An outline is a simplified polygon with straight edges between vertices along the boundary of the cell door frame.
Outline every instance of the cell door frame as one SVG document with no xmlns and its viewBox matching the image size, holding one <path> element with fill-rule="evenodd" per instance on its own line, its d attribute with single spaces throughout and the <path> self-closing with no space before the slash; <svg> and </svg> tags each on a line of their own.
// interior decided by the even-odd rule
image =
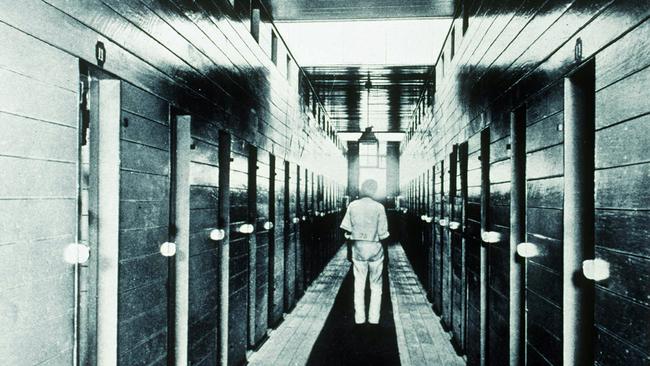
<svg viewBox="0 0 650 366">
<path fill-rule="evenodd" d="M 88 195 L 88 206 L 89 214 L 94 212 L 96 219 L 88 221 L 88 245 L 91 255 L 87 266 L 75 265 L 75 292 L 79 291 L 84 284 L 88 287 L 85 301 L 79 299 L 80 291 L 75 296 L 75 331 L 77 338 L 74 345 L 77 361 L 100 365 L 116 364 L 118 359 L 118 281 L 119 259 L 120 177 L 120 130 L 121 114 L 121 80 L 81 63 L 82 76 L 87 76 L 87 89 L 83 94 L 82 109 L 88 107 L 87 111 L 82 110 L 80 136 L 88 145 L 89 170 Z M 82 75 L 84 70 L 89 75 Z M 81 165 L 78 172 L 81 176 Z"/>
</svg>

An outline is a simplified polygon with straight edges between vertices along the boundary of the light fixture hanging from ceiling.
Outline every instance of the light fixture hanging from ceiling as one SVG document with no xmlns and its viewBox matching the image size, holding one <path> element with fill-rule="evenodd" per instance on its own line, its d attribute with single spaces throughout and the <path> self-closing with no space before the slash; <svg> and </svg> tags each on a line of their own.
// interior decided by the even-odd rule
<svg viewBox="0 0 650 366">
<path fill-rule="evenodd" d="M 367 106 L 366 119 L 367 125 L 364 131 L 360 137 L 358 141 L 361 144 L 378 144 L 378 141 L 375 135 L 372 131 L 372 127 L 370 124 L 370 115 L 369 111 L 370 99 L 370 91 L 372 87 L 372 82 L 371 82 L 369 73 L 368 71 L 368 76 L 364 86 L 367 90 Z"/>
</svg>

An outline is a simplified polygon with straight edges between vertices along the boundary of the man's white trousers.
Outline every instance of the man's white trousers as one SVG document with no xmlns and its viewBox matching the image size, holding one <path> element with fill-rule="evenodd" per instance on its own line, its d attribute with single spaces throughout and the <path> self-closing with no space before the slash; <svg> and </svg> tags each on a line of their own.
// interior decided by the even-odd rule
<svg viewBox="0 0 650 366">
<path fill-rule="evenodd" d="M 361 324 L 366 322 L 365 305 L 365 291 L 366 277 L 369 276 L 370 289 L 371 293 L 368 316 L 368 322 L 376 325 L 379 321 L 381 304 L 382 288 L 383 255 L 381 259 L 374 261 L 364 261 L 353 259 L 354 287 L 354 295 L 355 323 Z"/>
</svg>

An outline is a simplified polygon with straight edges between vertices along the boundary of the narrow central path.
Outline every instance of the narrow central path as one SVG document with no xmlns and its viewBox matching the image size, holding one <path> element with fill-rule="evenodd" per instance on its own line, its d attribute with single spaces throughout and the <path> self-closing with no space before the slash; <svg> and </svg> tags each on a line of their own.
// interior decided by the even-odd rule
<svg viewBox="0 0 650 366">
<path fill-rule="evenodd" d="M 328 264 L 323 271 L 307 290 L 292 312 L 288 314 L 284 321 L 276 330 L 272 332 L 268 340 L 257 352 L 253 353 L 249 361 L 249 365 L 267 365 L 271 366 L 298 365 L 306 365 L 310 352 L 319 336 L 334 303 L 339 289 L 350 268 L 350 264 L 346 258 L 346 247 L 342 247 Z"/>
<path fill-rule="evenodd" d="M 457 356 L 450 342 L 450 335 L 444 331 L 440 323 L 440 319 L 433 311 L 431 305 L 426 298 L 425 292 L 410 264 L 401 245 L 397 244 L 389 247 L 389 262 L 391 298 L 396 316 L 395 321 L 401 361 L 402 366 L 413 365 L 465 365 L 464 359 Z"/>
<path fill-rule="evenodd" d="M 354 291 L 354 273 L 350 270 L 339 291 L 333 307 L 322 331 L 310 355 L 307 365 L 312 366 L 365 365 L 387 366 L 392 365 L 400 365 L 400 360 L 392 308 L 387 269 L 389 265 L 384 261 L 383 285 L 380 321 L 378 326 L 363 325 L 359 326 L 354 323 L 353 295 Z M 366 287 L 366 307 L 368 306 L 370 293 L 368 284 Z"/>
<path fill-rule="evenodd" d="M 449 334 L 444 332 L 439 323 L 439 318 L 434 314 L 422 288 L 400 244 L 389 245 L 387 260 L 385 264 L 380 325 L 371 327 L 354 325 L 353 302 L 353 277 L 344 245 L 308 290 L 293 311 L 260 349 L 252 355 L 249 361 L 249 365 L 297 366 L 382 365 L 465 365 L 464 359 L 456 355 L 449 341 Z"/>
</svg>

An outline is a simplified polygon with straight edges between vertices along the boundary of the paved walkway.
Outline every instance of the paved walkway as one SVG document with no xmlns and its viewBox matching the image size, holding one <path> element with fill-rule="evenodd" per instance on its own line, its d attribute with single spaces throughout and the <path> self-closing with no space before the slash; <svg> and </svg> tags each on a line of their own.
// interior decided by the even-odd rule
<svg viewBox="0 0 650 366">
<path fill-rule="evenodd" d="M 257 352 L 253 353 L 249 361 L 249 365 L 267 365 L 272 366 L 305 365 L 312 349 L 323 327 L 333 305 L 342 282 L 350 268 L 350 263 L 346 260 L 345 245 L 339 251 L 307 290 L 294 309 L 285 319 L 283 323 L 272 333 L 267 341 Z"/>
<path fill-rule="evenodd" d="M 451 335 L 445 333 L 425 296 L 425 292 L 418 280 L 400 244 L 390 245 L 388 252 L 389 284 L 383 287 L 390 293 L 390 306 L 385 300 L 381 323 L 380 330 L 354 327 L 351 316 L 351 280 L 350 264 L 346 259 L 345 247 L 341 248 L 322 273 L 307 290 L 292 312 L 258 351 L 252 354 L 249 365 L 287 366 L 292 365 L 326 365 L 369 364 L 359 361 L 359 351 L 351 353 L 351 349 L 379 347 L 378 353 L 385 353 L 381 363 L 368 359 L 373 365 L 465 365 L 464 360 L 456 354 L 449 340 Z M 357 342 L 352 339 L 364 339 L 367 345 L 342 345 L 341 342 Z M 337 342 L 336 348 L 341 351 L 335 355 L 324 342 Z M 335 332 L 340 332 L 340 340 L 333 337 Z M 398 347 L 399 358 L 394 352 L 395 343 Z M 349 322 L 350 324 L 333 324 L 338 322 Z M 392 339 L 380 339 L 385 336 Z"/>
<path fill-rule="evenodd" d="M 445 332 L 440 324 L 440 319 L 433 311 L 431 305 L 426 298 L 425 292 L 406 257 L 402 246 L 398 244 L 389 247 L 389 255 L 390 259 L 389 266 L 391 299 L 395 316 L 395 322 L 397 337 L 400 353 L 401 366 L 416 365 L 465 365 L 465 361 L 461 357 L 457 356 L 450 342 L 450 334 Z"/>
</svg>

